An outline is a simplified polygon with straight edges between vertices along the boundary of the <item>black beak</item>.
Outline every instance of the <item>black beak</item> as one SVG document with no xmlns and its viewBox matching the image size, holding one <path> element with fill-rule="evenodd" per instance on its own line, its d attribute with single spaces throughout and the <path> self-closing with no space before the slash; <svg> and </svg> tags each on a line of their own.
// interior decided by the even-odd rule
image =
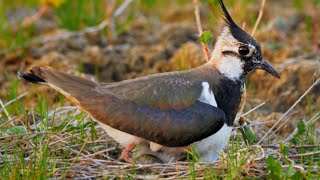
<svg viewBox="0 0 320 180">
<path fill-rule="evenodd" d="M 280 79 L 280 75 L 279 74 L 266 60 L 263 60 L 256 64 L 258 66 L 255 66 L 259 69 L 262 69 L 274 76 Z"/>
</svg>

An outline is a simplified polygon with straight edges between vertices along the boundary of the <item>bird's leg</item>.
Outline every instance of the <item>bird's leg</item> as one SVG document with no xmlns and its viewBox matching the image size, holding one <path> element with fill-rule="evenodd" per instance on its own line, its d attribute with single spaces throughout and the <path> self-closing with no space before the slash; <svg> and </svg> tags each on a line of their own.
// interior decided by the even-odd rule
<svg viewBox="0 0 320 180">
<path fill-rule="evenodd" d="M 132 153 L 133 149 L 137 146 L 136 145 L 135 143 L 130 143 L 129 145 L 125 147 L 121 154 L 120 159 L 130 163 L 133 162 Z"/>
</svg>

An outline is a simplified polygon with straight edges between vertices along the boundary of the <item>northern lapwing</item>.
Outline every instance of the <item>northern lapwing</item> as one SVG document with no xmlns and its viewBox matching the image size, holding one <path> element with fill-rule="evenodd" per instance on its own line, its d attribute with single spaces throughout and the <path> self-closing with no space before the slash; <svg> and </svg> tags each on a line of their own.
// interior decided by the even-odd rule
<svg viewBox="0 0 320 180">
<path fill-rule="evenodd" d="M 214 162 L 227 143 L 230 136 L 240 102 L 246 75 L 254 69 L 262 69 L 276 77 L 281 78 L 275 69 L 263 58 L 260 45 L 256 40 L 237 25 L 226 10 L 222 0 L 219 0 L 223 12 L 226 25 L 217 40 L 209 62 L 199 67 L 185 71 L 162 73 L 109 84 L 103 84 L 61 72 L 49 67 L 43 67 L 35 66 L 31 68 L 30 73 L 19 74 L 20 79 L 35 83 L 48 85 L 64 95 L 84 111 L 88 113 L 95 119 L 109 135 L 123 146 L 122 158 L 127 161 L 132 162 L 131 151 L 136 150 L 138 155 L 149 154 L 157 157 L 164 162 L 181 158 L 186 150 L 192 145 L 197 149 L 203 161 Z"/>
</svg>

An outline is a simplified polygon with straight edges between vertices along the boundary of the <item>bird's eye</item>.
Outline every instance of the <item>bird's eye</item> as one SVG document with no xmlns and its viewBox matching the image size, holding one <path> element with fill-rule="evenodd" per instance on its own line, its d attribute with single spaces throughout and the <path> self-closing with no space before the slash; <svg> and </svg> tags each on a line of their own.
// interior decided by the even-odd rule
<svg viewBox="0 0 320 180">
<path fill-rule="evenodd" d="M 248 47 L 246 46 L 240 46 L 238 51 L 240 55 L 244 55 L 243 56 L 250 54 L 248 53 L 250 52 Z"/>
</svg>

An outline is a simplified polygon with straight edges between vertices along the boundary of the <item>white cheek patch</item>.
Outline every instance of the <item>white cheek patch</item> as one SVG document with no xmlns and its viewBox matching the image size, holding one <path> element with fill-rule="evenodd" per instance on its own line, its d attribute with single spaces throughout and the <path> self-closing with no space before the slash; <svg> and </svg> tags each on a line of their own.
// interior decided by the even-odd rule
<svg viewBox="0 0 320 180">
<path fill-rule="evenodd" d="M 209 82 L 202 82 L 202 87 L 203 87 L 201 95 L 198 99 L 199 101 L 210 105 L 216 107 L 218 107 L 216 102 L 215 97 L 213 93 L 210 89 L 210 87 L 208 83 Z"/>
<path fill-rule="evenodd" d="M 226 56 L 222 56 L 222 58 L 219 62 L 217 66 L 218 71 L 227 77 L 232 80 L 236 80 L 240 78 L 242 76 L 243 72 L 243 64 L 240 59 L 239 59 L 236 57 Z"/>
</svg>

